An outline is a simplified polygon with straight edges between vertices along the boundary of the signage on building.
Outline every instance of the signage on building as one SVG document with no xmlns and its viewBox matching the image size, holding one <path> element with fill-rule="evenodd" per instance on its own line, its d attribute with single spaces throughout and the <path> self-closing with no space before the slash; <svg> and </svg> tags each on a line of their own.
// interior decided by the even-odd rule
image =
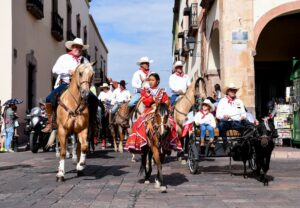
<svg viewBox="0 0 300 208">
<path fill-rule="evenodd" d="M 238 30 L 236 30 L 232 32 L 232 43 L 235 44 L 247 44 L 248 40 L 248 31 L 247 31 L 240 29 Z"/>
</svg>

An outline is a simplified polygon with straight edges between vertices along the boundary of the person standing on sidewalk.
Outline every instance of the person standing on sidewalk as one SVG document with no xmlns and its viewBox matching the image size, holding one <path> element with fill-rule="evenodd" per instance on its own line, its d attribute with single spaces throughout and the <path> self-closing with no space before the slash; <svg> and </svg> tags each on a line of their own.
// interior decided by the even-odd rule
<svg viewBox="0 0 300 208">
<path fill-rule="evenodd" d="M 14 124 L 15 114 L 13 110 L 13 109 L 15 105 L 9 105 L 9 106 L 5 108 L 3 115 L 4 121 L 5 141 L 5 151 L 9 152 L 13 152 L 13 150 L 11 148 L 11 144 L 14 132 Z"/>
</svg>

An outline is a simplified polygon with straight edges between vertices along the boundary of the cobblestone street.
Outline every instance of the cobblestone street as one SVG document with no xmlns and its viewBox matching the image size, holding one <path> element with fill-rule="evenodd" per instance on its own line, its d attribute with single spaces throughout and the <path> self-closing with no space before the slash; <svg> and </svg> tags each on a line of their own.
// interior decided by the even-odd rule
<svg viewBox="0 0 300 208">
<path fill-rule="evenodd" d="M 88 165 L 84 176 L 78 178 L 71 160 L 66 161 L 66 180 L 63 184 L 55 181 L 56 170 L 58 163 L 54 152 L 33 154 L 29 152 L 5 154 L 1 154 L 0 171 L 0 207 L 34 207 L 38 208 L 47 207 L 129 207 L 237 207 L 243 208 L 248 207 L 299 207 L 300 185 L 300 166 L 299 159 L 273 159 L 269 173 L 274 179 L 267 187 L 253 178 L 243 179 L 242 174 L 242 163 L 234 163 L 233 168 L 234 176 L 230 175 L 228 171 L 228 158 L 211 158 L 200 163 L 200 174 L 191 175 L 186 165 L 183 165 L 172 157 L 168 158 L 167 163 L 163 165 L 164 181 L 168 188 L 167 193 L 162 193 L 154 187 L 154 176 L 150 184 L 143 184 L 142 177 L 137 175 L 140 163 L 132 163 L 129 153 L 122 154 L 109 151 L 97 151 L 88 158 Z M 153 176 L 157 173 L 154 166 Z"/>
</svg>

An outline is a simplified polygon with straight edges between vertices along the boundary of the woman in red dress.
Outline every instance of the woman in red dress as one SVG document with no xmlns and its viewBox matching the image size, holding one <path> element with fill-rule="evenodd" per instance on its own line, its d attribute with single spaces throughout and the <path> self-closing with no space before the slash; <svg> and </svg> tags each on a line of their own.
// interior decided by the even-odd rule
<svg viewBox="0 0 300 208">
<path fill-rule="evenodd" d="M 145 110 L 135 123 L 133 125 L 132 130 L 132 134 L 128 138 L 125 147 L 125 149 L 132 153 L 142 153 L 141 148 L 147 144 L 147 140 L 146 125 L 145 119 L 150 113 L 154 113 L 153 110 L 155 107 L 156 103 L 163 103 L 170 104 L 169 97 L 164 88 L 159 88 L 158 86 L 160 82 L 160 78 L 157 73 L 153 73 L 149 75 L 149 82 L 150 88 L 141 90 L 141 100 L 145 106 Z M 177 134 L 176 129 L 176 124 L 174 120 L 169 115 L 169 121 L 171 125 L 171 130 L 169 134 L 167 147 L 170 151 L 172 149 L 177 151 L 181 151 L 182 147 Z"/>
</svg>

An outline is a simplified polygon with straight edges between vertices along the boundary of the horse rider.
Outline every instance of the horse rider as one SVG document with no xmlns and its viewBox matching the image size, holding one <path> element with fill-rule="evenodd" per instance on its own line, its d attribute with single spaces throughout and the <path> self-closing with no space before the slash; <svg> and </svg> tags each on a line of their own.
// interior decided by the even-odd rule
<svg viewBox="0 0 300 208">
<path fill-rule="evenodd" d="M 120 106 L 124 103 L 129 101 L 131 97 L 131 96 L 130 92 L 126 89 L 126 84 L 125 80 L 121 80 L 119 84 L 119 87 L 113 91 L 112 96 L 112 105 L 114 105 L 111 111 L 113 118 L 113 116 L 118 110 Z"/>
<path fill-rule="evenodd" d="M 129 103 L 129 107 L 131 110 L 135 107 L 139 100 L 141 96 L 141 90 L 144 88 L 149 88 L 148 77 L 151 72 L 150 71 L 150 64 L 153 63 L 153 60 L 151 60 L 147 57 L 142 57 L 137 61 L 137 65 L 140 67 L 139 70 L 134 73 L 132 80 L 132 86 L 135 90 L 135 93 Z"/>
<path fill-rule="evenodd" d="M 226 131 L 229 130 L 235 130 L 240 131 L 243 126 L 244 126 L 242 122 L 247 122 L 246 117 L 246 113 L 245 109 L 244 104 L 241 100 L 237 98 L 236 94 L 239 89 L 240 88 L 236 87 L 234 83 L 230 83 L 229 86 L 225 87 L 224 92 L 226 95 L 225 97 L 221 99 L 219 103 L 217 108 L 216 115 L 217 119 L 219 119 L 218 127 L 220 132 L 220 136 L 222 137 L 224 145 L 228 144 L 227 143 L 227 138 Z"/>
<path fill-rule="evenodd" d="M 134 124 L 133 123 L 132 132 L 128 138 L 126 144 L 125 149 L 133 153 L 141 153 L 141 148 L 147 144 L 147 128 L 145 124 L 147 115 L 152 112 L 156 105 L 160 103 L 164 103 L 169 105 L 169 97 L 164 88 L 159 88 L 160 78 L 157 73 L 151 73 L 149 76 L 149 88 L 141 90 L 141 100 L 145 106 L 144 112 L 142 114 Z M 182 147 L 176 132 L 176 124 L 174 120 L 169 116 L 170 127 L 170 131 L 168 137 L 168 141 L 170 148 L 171 148 L 177 151 L 181 151 Z"/>
<path fill-rule="evenodd" d="M 174 106 L 178 97 L 186 93 L 187 89 L 191 84 L 191 82 L 190 78 L 186 75 L 184 74 L 183 69 L 183 62 L 181 61 L 176 61 L 173 68 L 174 68 L 174 73 L 170 76 L 169 81 L 169 86 L 172 91 L 172 95 L 170 100 L 171 102 L 171 106 Z"/>
<path fill-rule="evenodd" d="M 100 89 L 102 90 L 99 94 L 98 99 L 102 102 L 104 103 L 109 102 L 110 104 L 112 97 L 112 90 L 111 92 L 110 87 L 107 83 L 103 83 L 101 87 L 100 85 Z"/>
<path fill-rule="evenodd" d="M 43 130 L 43 132 L 49 132 L 53 129 L 51 127 L 53 116 L 53 106 L 56 106 L 57 98 L 68 86 L 70 82 L 70 79 L 73 73 L 77 66 L 81 64 L 81 62 L 88 63 L 89 61 L 84 57 L 82 55 L 83 50 L 88 49 L 89 45 L 84 45 L 82 39 L 76 38 L 72 41 L 67 41 L 64 46 L 70 51 L 66 54 L 60 56 L 53 67 L 52 72 L 58 75 L 55 85 L 54 89 L 46 98 L 45 109 L 47 113 L 48 119 L 46 127 Z"/>
</svg>

